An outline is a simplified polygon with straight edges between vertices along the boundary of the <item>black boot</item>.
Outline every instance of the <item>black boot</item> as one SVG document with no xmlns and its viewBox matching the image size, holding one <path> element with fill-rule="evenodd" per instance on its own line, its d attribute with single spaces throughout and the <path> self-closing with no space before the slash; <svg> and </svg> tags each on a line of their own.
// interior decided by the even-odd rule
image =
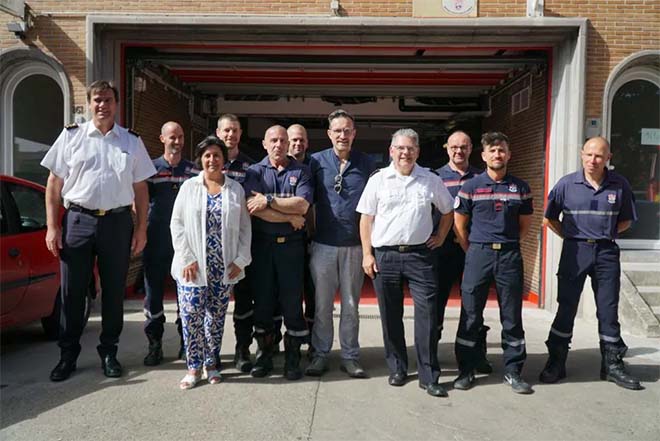
<svg viewBox="0 0 660 441">
<path fill-rule="evenodd" d="M 287 380 L 297 380 L 303 377 L 303 373 L 299 366 L 300 365 L 301 355 L 300 347 L 302 343 L 301 339 L 285 334 L 284 338 L 285 354 L 284 376 L 285 376 Z"/>
<path fill-rule="evenodd" d="M 177 357 L 180 360 L 186 360 L 186 353 L 184 340 L 183 335 L 182 322 L 180 318 L 176 319 L 177 330 L 180 338 L 180 342 L 179 351 Z"/>
<path fill-rule="evenodd" d="M 252 377 L 258 378 L 267 376 L 273 369 L 272 357 L 273 353 L 273 341 L 274 337 L 273 334 L 263 334 L 255 334 L 255 339 L 258 345 L 258 350 L 256 356 L 256 360 L 250 372 Z"/>
<path fill-rule="evenodd" d="M 487 351 L 487 332 L 491 329 L 487 326 L 483 325 L 479 332 L 479 339 L 478 343 L 479 353 L 479 360 L 476 361 L 475 370 L 479 373 L 484 374 L 488 374 L 492 373 L 493 369 L 491 364 L 486 357 Z"/>
<path fill-rule="evenodd" d="M 639 390 L 643 389 L 638 379 L 627 373 L 624 363 L 622 359 L 627 347 L 620 347 L 606 346 L 601 343 L 601 353 L 602 357 L 600 377 L 603 380 L 610 381 L 621 387 L 632 390 Z"/>
<path fill-rule="evenodd" d="M 539 377 L 540 382 L 545 383 L 555 383 L 566 377 L 566 362 L 569 348 L 567 344 L 559 344 L 546 341 L 545 343 L 548 349 L 549 356 L 545 366 Z"/>
<path fill-rule="evenodd" d="M 149 342 L 148 353 L 145 357 L 143 361 L 145 366 L 156 366 L 160 364 L 163 360 L 162 341 L 148 336 Z"/>
<path fill-rule="evenodd" d="M 235 350 L 234 362 L 237 370 L 244 373 L 248 373 L 252 370 L 253 366 L 251 360 L 251 356 L 249 348 L 249 345 L 241 345 L 237 344 Z"/>
</svg>

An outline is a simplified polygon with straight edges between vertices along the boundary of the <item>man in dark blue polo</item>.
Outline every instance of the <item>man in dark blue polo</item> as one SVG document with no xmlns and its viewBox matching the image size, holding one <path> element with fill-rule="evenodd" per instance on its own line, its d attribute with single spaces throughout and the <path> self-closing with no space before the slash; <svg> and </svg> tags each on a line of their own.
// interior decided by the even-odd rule
<svg viewBox="0 0 660 441">
<path fill-rule="evenodd" d="M 351 148 L 356 134 L 353 116 L 341 109 L 333 112 L 328 116 L 329 128 L 327 132 L 333 146 L 312 156 L 311 167 L 315 188 L 315 233 L 311 247 L 310 269 L 316 289 L 315 325 L 312 332 L 312 344 L 315 349 L 314 359 L 305 371 L 306 375 L 321 376 L 327 369 L 334 336 L 333 311 L 335 293 L 339 290 L 341 298 L 341 312 L 339 326 L 339 340 L 341 348 L 341 369 L 353 378 L 363 378 L 367 376 L 359 361 L 359 300 L 364 278 L 362 267 L 362 252 L 359 231 L 359 216 L 356 209 L 361 194 L 375 166 L 367 155 Z"/>
<path fill-rule="evenodd" d="M 278 306 L 283 315 L 286 332 L 284 339 L 285 347 L 285 361 L 284 374 L 287 379 L 294 380 L 301 378 L 302 372 L 299 367 L 300 359 L 300 346 L 310 338 L 302 310 L 302 304 L 305 225 L 305 216 L 313 198 L 313 189 L 309 168 L 288 157 L 288 138 L 286 128 L 272 125 L 265 133 L 263 144 L 268 156 L 248 169 L 244 186 L 248 200 L 247 205 L 251 215 L 253 228 L 252 247 L 253 262 L 249 268 L 255 309 L 254 319 L 255 335 L 259 349 L 251 375 L 255 377 L 267 376 L 272 369 L 272 358 L 275 334 L 273 316 Z"/>
<path fill-rule="evenodd" d="M 461 286 L 462 304 L 458 330 L 455 345 L 455 351 L 459 367 L 459 376 L 454 382 L 454 389 L 466 390 L 472 387 L 475 381 L 474 370 L 483 355 L 479 345 L 485 307 L 491 282 L 495 280 L 502 327 L 502 342 L 504 366 L 504 382 L 510 384 L 514 392 L 524 394 L 533 393 L 532 389 L 520 375 L 526 356 L 522 314 L 523 264 L 519 242 L 529 231 L 533 209 L 531 191 L 527 183 L 507 173 L 507 165 L 511 157 L 508 138 L 501 132 L 489 132 L 482 135 L 481 143 L 483 147 L 482 158 L 487 166 L 486 171 L 465 183 L 459 191 L 454 204 L 455 231 L 460 244 L 466 253 L 465 268 Z"/>
<path fill-rule="evenodd" d="M 622 175 L 607 170 L 606 165 L 612 157 L 608 141 L 600 137 L 588 139 L 581 151 L 583 170 L 572 173 L 560 179 L 549 195 L 544 222 L 553 232 L 564 239 L 558 272 L 558 309 L 546 342 L 550 356 L 539 380 L 545 383 L 555 383 L 566 376 L 565 366 L 575 318 L 581 294 L 587 275 L 591 278 L 597 309 L 600 345 L 602 357 L 601 370 L 601 379 L 613 382 L 622 387 L 634 390 L 642 389 L 639 380 L 626 372 L 622 358 L 627 348 L 621 338 L 618 317 L 618 307 L 620 284 L 620 262 L 619 249 L 615 241 L 619 233 L 628 229 L 637 218 L 632 190 L 628 182 Z"/>
<path fill-rule="evenodd" d="M 147 180 L 150 199 L 147 232 L 147 244 L 143 253 L 145 294 L 144 309 L 146 319 L 144 330 L 149 342 L 149 349 L 144 361 L 145 366 L 156 366 L 163 361 L 162 341 L 165 319 L 163 301 L 165 280 L 169 277 L 171 264 L 174 254 L 169 226 L 173 207 L 179 188 L 184 181 L 198 173 L 193 163 L 182 158 L 182 151 L 185 144 L 183 128 L 177 123 L 170 121 L 162 125 L 160 139 L 164 147 L 163 155 L 152 161 L 157 173 Z M 180 339 L 179 359 L 185 356 L 182 333 L 181 322 L 178 316 L 176 321 Z"/>
<path fill-rule="evenodd" d="M 455 198 L 463 184 L 483 171 L 469 164 L 469 160 L 473 146 L 469 135 L 462 131 L 455 131 L 448 138 L 445 146 L 449 160 L 447 164 L 436 170 L 453 198 Z M 445 310 L 452 287 L 461 278 L 464 268 L 465 254 L 458 241 L 454 232 L 450 230 L 442 246 L 435 251 L 438 257 L 438 272 L 439 330 L 438 338 L 441 338 L 444 320 Z M 492 367 L 486 357 L 486 338 L 489 327 L 483 324 L 480 334 L 479 346 L 483 356 L 475 368 L 479 373 L 492 373 Z M 434 215 L 439 216 L 437 210 Z"/>
<path fill-rule="evenodd" d="M 233 320 L 236 342 L 234 361 L 236 369 L 245 373 L 250 372 L 252 365 L 249 348 L 252 342 L 254 305 L 249 278 L 249 271 L 246 271 L 246 277 L 240 280 L 233 288 L 234 305 Z M 217 137 L 223 141 L 227 147 L 227 160 L 224 166 L 225 175 L 244 185 L 247 170 L 255 161 L 240 151 L 240 143 L 242 132 L 240 121 L 236 115 L 227 113 L 222 115 L 218 118 L 216 132 Z"/>
</svg>

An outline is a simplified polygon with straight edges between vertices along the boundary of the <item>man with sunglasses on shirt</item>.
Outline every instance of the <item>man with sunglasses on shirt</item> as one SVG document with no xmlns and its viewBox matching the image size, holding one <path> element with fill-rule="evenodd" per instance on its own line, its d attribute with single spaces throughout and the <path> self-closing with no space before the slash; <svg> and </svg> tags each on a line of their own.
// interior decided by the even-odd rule
<svg viewBox="0 0 660 441">
<path fill-rule="evenodd" d="M 370 175 L 375 169 L 374 163 L 367 155 L 352 148 L 356 134 L 354 116 L 339 108 L 328 116 L 329 127 L 327 133 L 332 143 L 332 147 L 312 155 L 310 166 L 315 186 L 315 214 L 316 222 L 315 233 L 310 249 L 310 270 L 315 287 L 315 315 L 312 333 L 312 344 L 315 349 L 314 357 L 304 374 L 311 376 L 321 376 L 328 368 L 328 358 L 333 344 L 333 306 L 335 294 L 339 290 L 341 298 L 341 309 L 339 327 L 339 338 L 341 349 L 341 370 L 355 378 L 366 378 L 367 374 L 359 362 L 359 322 L 358 307 L 364 276 L 362 269 L 362 252 L 359 233 L 359 215 L 356 211 L 357 204 Z"/>
</svg>

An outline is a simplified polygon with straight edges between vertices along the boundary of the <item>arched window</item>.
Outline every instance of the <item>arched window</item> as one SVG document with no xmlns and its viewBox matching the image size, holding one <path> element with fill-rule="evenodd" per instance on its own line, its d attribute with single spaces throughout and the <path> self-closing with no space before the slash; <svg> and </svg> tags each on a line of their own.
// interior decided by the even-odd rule
<svg viewBox="0 0 660 441">
<path fill-rule="evenodd" d="M 621 245 L 626 248 L 660 248 L 660 71 L 656 64 L 660 59 L 660 55 L 655 55 L 656 63 L 645 63 L 643 58 L 635 58 L 629 61 L 628 66 L 624 66 L 613 73 L 608 89 L 606 114 L 607 136 L 611 142 L 613 157 L 610 165 L 619 173 L 625 176 L 631 184 L 636 200 L 635 204 L 639 218 L 632 228 L 621 235 Z M 649 59 L 654 59 L 652 54 Z"/>
<path fill-rule="evenodd" d="M 45 60 L 45 56 L 32 50 L 18 50 L 3 55 L 1 64 L 8 67 L 0 74 L 2 129 L 0 136 L 2 143 L 2 173 L 24 178 L 44 185 L 49 172 L 38 164 L 71 117 L 68 81 L 60 65 L 53 61 Z"/>
</svg>

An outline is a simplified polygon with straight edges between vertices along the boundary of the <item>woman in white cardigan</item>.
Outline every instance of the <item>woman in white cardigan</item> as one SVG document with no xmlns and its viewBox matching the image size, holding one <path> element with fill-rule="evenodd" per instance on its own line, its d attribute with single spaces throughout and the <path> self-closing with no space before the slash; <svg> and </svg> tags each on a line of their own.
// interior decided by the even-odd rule
<svg viewBox="0 0 660 441">
<path fill-rule="evenodd" d="M 180 389 L 191 389 L 201 379 L 204 368 L 208 382 L 214 384 L 221 382 L 218 365 L 225 318 L 229 297 L 230 286 L 244 277 L 244 268 L 250 263 L 251 223 L 245 203 L 245 196 L 241 184 L 224 176 L 223 167 L 227 157 L 227 149 L 222 140 L 210 135 L 197 146 L 197 156 L 203 171 L 196 177 L 189 179 L 181 186 L 174 205 L 170 226 L 174 251 L 171 273 L 176 282 L 182 322 L 188 372 L 180 382 Z"/>
</svg>

